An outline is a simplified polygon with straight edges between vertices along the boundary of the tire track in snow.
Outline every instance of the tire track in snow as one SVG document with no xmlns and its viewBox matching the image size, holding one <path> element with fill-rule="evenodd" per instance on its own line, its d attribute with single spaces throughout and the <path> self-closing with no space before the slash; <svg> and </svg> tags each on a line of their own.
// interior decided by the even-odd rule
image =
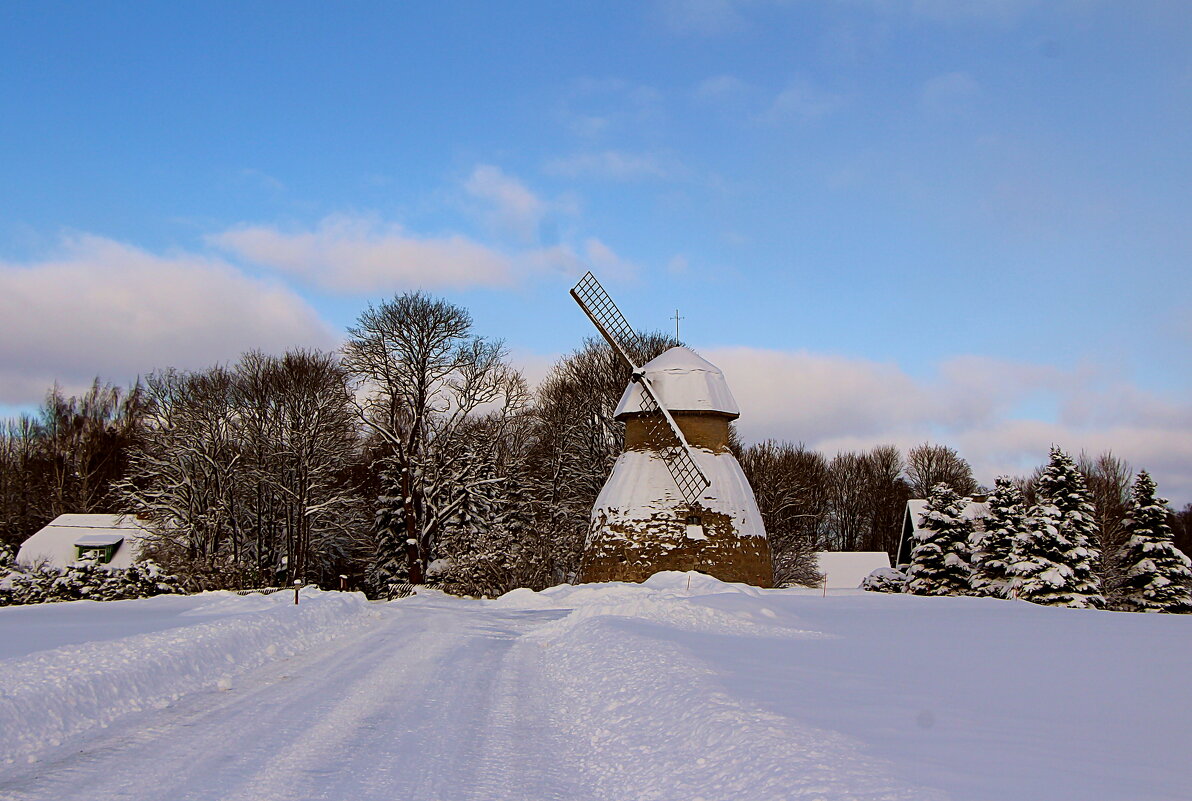
<svg viewBox="0 0 1192 801">
<path fill-rule="evenodd" d="M 46 759 L 23 775 L 0 783 L 0 798 L 7 801 L 124 799 L 178 801 L 193 799 L 329 798 L 338 799 L 525 799 L 527 762 L 541 762 L 544 727 L 527 716 L 522 703 L 534 694 L 517 688 L 520 661 L 506 659 L 520 637 L 543 620 L 544 612 L 502 612 L 410 603 L 385 606 L 385 621 L 365 634 L 343 639 L 332 652 L 283 662 L 247 676 L 228 693 L 197 693 L 162 711 L 146 713 Z M 528 740 L 521 731 L 535 731 L 533 754 L 522 753 L 520 769 L 511 769 Z"/>
</svg>

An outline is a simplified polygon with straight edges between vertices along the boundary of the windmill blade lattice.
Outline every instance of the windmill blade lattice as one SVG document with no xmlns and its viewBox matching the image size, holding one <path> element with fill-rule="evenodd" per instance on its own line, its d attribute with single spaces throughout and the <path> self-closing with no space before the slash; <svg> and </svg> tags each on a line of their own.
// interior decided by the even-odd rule
<svg viewBox="0 0 1192 801">
<path fill-rule="evenodd" d="M 640 370 L 636 361 L 644 356 L 639 338 L 624 316 L 593 274 L 589 270 L 570 293 L 602 335 L 632 370 L 632 378 L 641 388 L 641 408 L 644 413 L 643 420 L 651 442 L 659 444 L 659 454 L 688 505 L 695 505 L 710 482 L 691 454 L 691 447 L 669 411 L 662 405 L 649 380 Z"/>
<path fill-rule="evenodd" d="M 622 313 L 592 273 L 588 271 L 570 293 L 615 351 L 636 371 L 638 366 L 637 360 L 641 358 L 641 349 L 638 337 Z"/>
<path fill-rule="evenodd" d="M 668 443 L 659 448 L 659 454 L 688 505 L 694 505 L 700 498 L 704 490 L 710 485 L 710 481 L 692 457 L 689 446 L 673 419 L 658 402 L 652 386 L 644 375 L 637 379 L 641 390 L 641 408 L 646 413 L 643 419 L 650 441 L 657 443 Z"/>
</svg>

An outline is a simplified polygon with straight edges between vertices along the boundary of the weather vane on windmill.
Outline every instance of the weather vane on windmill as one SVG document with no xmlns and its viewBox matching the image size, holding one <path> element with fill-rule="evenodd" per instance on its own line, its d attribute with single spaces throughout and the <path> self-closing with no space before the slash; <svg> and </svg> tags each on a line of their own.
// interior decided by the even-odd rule
<svg viewBox="0 0 1192 801">
<path fill-rule="evenodd" d="M 771 586 L 772 566 L 768 541 L 752 489 L 728 445 L 730 424 L 740 413 L 721 371 L 688 348 L 679 345 L 642 364 L 645 354 L 638 336 L 595 277 L 588 271 L 570 293 L 629 370 L 632 378 L 616 409 L 614 418 L 625 423 L 625 446 L 593 507 L 581 571 L 582 581 L 641 581 L 661 570 L 698 570 L 724 580 Z M 680 318 L 676 309 L 676 338 Z"/>
</svg>

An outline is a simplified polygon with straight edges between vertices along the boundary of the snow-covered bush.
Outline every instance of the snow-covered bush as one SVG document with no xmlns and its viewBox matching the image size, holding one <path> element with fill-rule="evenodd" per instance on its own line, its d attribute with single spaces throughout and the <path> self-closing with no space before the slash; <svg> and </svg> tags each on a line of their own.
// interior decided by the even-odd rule
<svg viewBox="0 0 1192 801">
<path fill-rule="evenodd" d="M 182 592 L 179 579 L 167 574 L 151 561 L 140 562 L 125 569 L 115 568 L 97 563 L 93 558 L 85 558 L 62 569 L 45 564 L 26 567 L 13 562 L 0 573 L 0 605 L 21 605 L 60 601 L 87 600 L 121 600 Z"/>
<path fill-rule="evenodd" d="M 969 588 L 969 542 L 973 529 L 972 521 L 963 516 L 965 501 L 945 483 L 938 483 L 931 491 L 918 529 L 914 535 L 914 543 L 907 572 L 906 592 L 919 595 L 965 595 Z"/>
<path fill-rule="evenodd" d="M 888 593 L 900 593 L 905 592 L 907 577 L 905 573 L 894 568 L 883 567 L 875 569 L 863 579 L 860 588 L 866 591 Z"/>
<path fill-rule="evenodd" d="M 973 595 L 984 597 L 1005 597 L 1011 578 L 1009 569 L 1013 561 L 1014 539 L 1025 530 L 1026 513 L 1021 491 L 1009 478 L 999 477 L 996 481 L 994 492 L 989 497 L 989 515 L 984 519 L 982 529 L 974 533 L 970 587 Z"/>
<path fill-rule="evenodd" d="M 1154 612 L 1192 612 L 1192 575 L 1189 558 L 1175 547 L 1167 520 L 1166 500 L 1155 496 L 1156 484 L 1145 470 L 1140 472 L 1133 486 L 1130 513 L 1126 526 L 1129 537 L 1120 555 L 1125 571 L 1123 607 L 1131 611 Z"/>
</svg>

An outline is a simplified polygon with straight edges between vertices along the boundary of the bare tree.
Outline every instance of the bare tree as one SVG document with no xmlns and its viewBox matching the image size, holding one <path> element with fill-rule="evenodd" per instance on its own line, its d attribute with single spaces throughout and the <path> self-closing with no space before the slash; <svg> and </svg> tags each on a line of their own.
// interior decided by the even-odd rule
<svg viewBox="0 0 1192 801">
<path fill-rule="evenodd" d="M 925 498 L 936 484 L 945 483 L 961 496 L 971 496 L 977 492 L 978 486 L 973 476 L 972 469 L 968 462 L 953 449 L 947 446 L 925 443 L 911 449 L 908 453 L 906 470 L 907 480 L 914 498 Z"/>
<path fill-rule="evenodd" d="M 119 486 L 122 510 L 147 520 L 154 530 L 155 557 L 173 569 L 179 565 L 195 566 L 208 573 L 218 573 L 217 557 L 226 543 L 236 544 L 236 479 L 242 458 L 234 432 L 236 415 L 232 404 L 233 376 L 226 368 L 218 367 L 199 373 L 181 373 L 171 370 L 150 375 L 146 382 L 147 419 L 145 440 L 130 461 L 129 472 Z"/>
<path fill-rule="evenodd" d="M 448 452 L 471 417 L 485 408 L 511 409 L 511 400 L 524 394 L 524 381 L 507 363 L 503 343 L 471 335 L 472 319 L 465 309 L 415 291 L 395 297 L 363 311 L 356 326 L 349 328 L 343 364 L 360 382 L 360 416 L 385 446 L 380 465 L 384 490 L 378 515 L 378 565 L 374 580 L 382 585 L 396 580 L 396 550 L 404 550 L 407 577 L 414 582 L 422 582 L 428 561 L 435 557 L 436 538 L 444 521 L 450 518 L 461 505 L 474 482 L 496 480 L 477 477 L 467 464 L 455 464 L 455 474 L 444 473 L 444 464 L 434 462 L 434 452 Z"/>
<path fill-rule="evenodd" d="M 871 527 L 870 514 L 872 507 L 869 478 L 871 469 L 865 454 L 852 452 L 842 452 L 832 458 L 828 464 L 828 498 L 826 523 L 829 543 L 832 550 L 857 551 Z"/>
<path fill-rule="evenodd" d="M 807 449 L 802 443 L 795 445 L 768 440 L 740 450 L 740 459 L 743 470 L 753 489 L 766 529 L 773 559 L 775 584 L 780 586 L 794 584 L 813 586 L 822 580 L 813 554 L 822 548 L 821 527 L 828 501 L 828 465 L 822 454 Z"/>
<path fill-rule="evenodd" d="M 1100 549 L 1101 558 L 1098 564 L 1102 593 L 1111 609 L 1120 603 L 1122 586 L 1125 579 L 1124 568 L 1119 559 L 1120 553 L 1129 535 L 1124 521 L 1129 514 L 1134 471 L 1127 462 L 1105 451 L 1094 459 L 1083 452 L 1078 460 L 1078 468 L 1084 476 L 1095 515 L 1094 544 Z"/>
<path fill-rule="evenodd" d="M 354 485 L 353 462 L 358 458 L 360 438 L 344 372 L 331 354 L 297 350 L 278 357 L 251 352 L 232 368 L 216 367 L 196 373 L 165 372 L 149 376 L 146 393 L 150 413 L 143 440 L 120 487 L 122 510 L 140 515 L 152 529 L 154 556 L 198 587 L 255 585 L 294 580 L 329 582 L 331 577 L 346 570 L 364 527 L 364 507 Z"/>
<path fill-rule="evenodd" d="M 866 454 L 867 477 L 869 504 L 869 531 L 862 550 L 889 552 L 892 561 L 896 559 L 901 538 L 903 518 L 907 501 L 911 496 L 910 487 L 902 477 L 904 464 L 900 451 L 894 445 L 879 445 Z"/>
</svg>

